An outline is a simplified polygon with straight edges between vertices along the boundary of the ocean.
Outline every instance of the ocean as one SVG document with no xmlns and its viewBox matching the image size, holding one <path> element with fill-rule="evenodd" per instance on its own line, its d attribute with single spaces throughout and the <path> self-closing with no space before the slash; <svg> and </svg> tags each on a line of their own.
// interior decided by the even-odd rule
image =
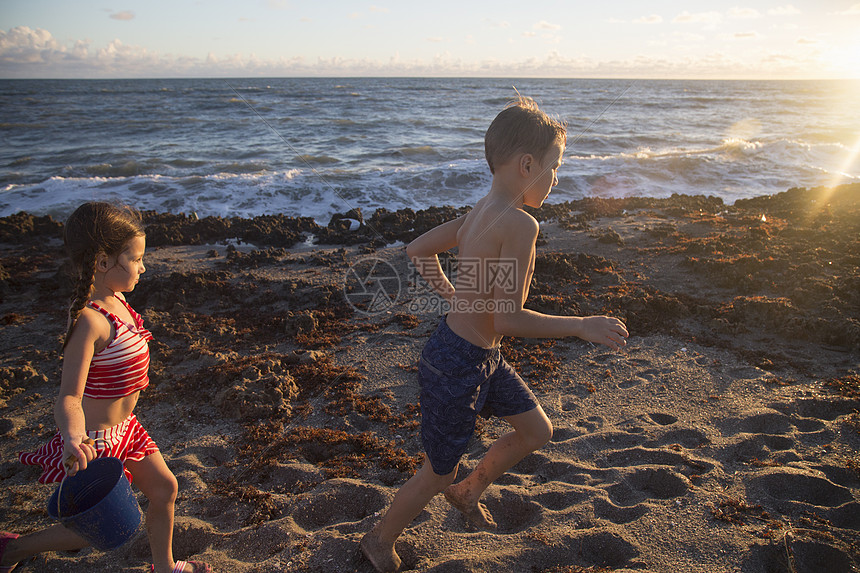
<svg viewBox="0 0 860 573">
<path fill-rule="evenodd" d="M 378 78 L 283 78 L 273 79 L 0 80 L 0 217 L 22 211 L 64 219 L 79 203 L 90 200 L 121 201 L 142 209 L 196 215 L 247 216 L 275 213 L 312 217 L 324 225 L 332 214 L 358 207 L 365 211 L 471 204 L 487 191 L 491 178 L 483 154 L 483 132 L 516 91 L 537 99 L 545 111 L 567 122 L 569 137 L 558 184 L 547 203 L 591 197 L 667 197 L 674 193 L 718 196 L 729 204 L 737 199 L 781 192 L 791 188 L 852 182 L 860 179 L 860 108 L 860 81 L 704 81 L 666 80 Z"/>
</svg>

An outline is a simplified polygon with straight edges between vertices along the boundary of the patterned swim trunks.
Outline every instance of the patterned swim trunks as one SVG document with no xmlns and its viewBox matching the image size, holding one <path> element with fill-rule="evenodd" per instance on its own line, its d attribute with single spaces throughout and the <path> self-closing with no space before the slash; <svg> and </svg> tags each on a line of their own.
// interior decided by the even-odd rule
<svg viewBox="0 0 860 573">
<path fill-rule="evenodd" d="M 538 406 L 536 398 L 523 380 L 503 358 L 498 347 L 488 348 L 478 347 L 451 331 L 444 317 L 424 347 L 419 364 L 421 423 L 421 437 L 424 450 L 436 475 L 447 475 L 453 471 L 467 448 L 478 415 L 506 417 L 530 411 Z"/>
</svg>

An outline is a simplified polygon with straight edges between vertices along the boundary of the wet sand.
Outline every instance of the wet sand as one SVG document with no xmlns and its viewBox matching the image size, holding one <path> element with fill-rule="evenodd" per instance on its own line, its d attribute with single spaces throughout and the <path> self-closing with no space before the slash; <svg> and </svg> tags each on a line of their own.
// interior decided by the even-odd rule
<svg viewBox="0 0 860 573">
<path fill-rule="evenodd" d="M 625 320 L 631 333 L 627 349 L 619 354 L 576 340 L 505 340 L 505 355 L 529 382 L 556 428 L 552 440 L 492 485 L 483 499 L 498 525 L 496 533 L 476 530 L 439 495 L 407 530 L 396 546 L 406 570 L 444 572 L 811 572 L 860 571 L 860 184 L 830 189 L 800 189 L 726 205 L 716 198 L 675 196 L 670 199 L 593 199 L 543 207 L 534 281 L 528 307 L 554 314 L 611 314 Z M 421 460 L 416 359 L 438 319 L 412 285 L 403 243 L 463 210 L 375 212 L 358 227 L 342 218 L 323 228 L 308 220 L 273 216 L 250 219 L 214 219 L 147 213 L 147 272 L 129 299 L 153 333 L 151 381 L 136 410 L 179 480 L 174 556 L 209 561 L 217 571 L 371 572 L 357 544 Z M 16 452 L 35 449 L 55 432 L 52 410 L 60 373 L 60 347 L 69 287 L 62 273 L 61 225 L 49 219 L 21 214 L 0 219 L 0 529 L 24 533 L 50 524 L 44 505 L 54 486 L 36 484 L 40 470 L 17 463 Z M 21 571 L 146 571 L 150 561 L 145 534 L 111 554 L 92 550 L 42 555 Z M 481 421 L 460 472 L 463 476 L 507 426 L 494 418 Z"/>
</svg>

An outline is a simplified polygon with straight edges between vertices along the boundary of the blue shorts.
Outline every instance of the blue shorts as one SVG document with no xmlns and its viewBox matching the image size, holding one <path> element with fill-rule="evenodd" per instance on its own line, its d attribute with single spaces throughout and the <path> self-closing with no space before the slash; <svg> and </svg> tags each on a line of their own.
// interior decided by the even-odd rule
<svg viewBox="0 0 860 573">
<path fill-rule="evenodd" d="M 424 347 L 419 364 L 421 423 L 421 437 L 424 450 L 436 475 L 446 475 L 453 471 L 467 448 L 478 415 L 506 417 L 530 411 L 538 406 L 536 398 L 523 380 L 503 358 L 498 347 L 488 349 L 474 345 L 452 332 L 444 317 Z"/>
</svg>

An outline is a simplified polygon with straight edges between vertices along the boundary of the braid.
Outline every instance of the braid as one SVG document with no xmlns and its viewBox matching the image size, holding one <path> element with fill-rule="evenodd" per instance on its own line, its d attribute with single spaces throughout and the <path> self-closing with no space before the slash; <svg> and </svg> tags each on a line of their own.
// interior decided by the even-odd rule
<svg viewBox="0 0 860 573">
<path fill-rule="evenodd" d="M 64 348 L 68 343 L 76 323 L 93 292 L 96 270 L 96 258 L 102 253 L 111 257 L 117 256 L 134 237 L 145 235 L 143 224 L 139 213 L 133 208 L 100 202 L 88 202 L 78 207 L 66 222 L 64 229 L 64 242 L 70 256 L 75 275 L 75 285 L 69 315 L 69 322 L 64 342 Z"/>
<path fill-rule="evenodd" d="M 96 264 L 95 252 L 84 260 L 77 279 L 70 309 L 69 310 L 69 321 L 63 347 L 67 345 L 77 320 L 90 297 L 92 293 L 95 275 L 95 262 Z"/>
</svg>

